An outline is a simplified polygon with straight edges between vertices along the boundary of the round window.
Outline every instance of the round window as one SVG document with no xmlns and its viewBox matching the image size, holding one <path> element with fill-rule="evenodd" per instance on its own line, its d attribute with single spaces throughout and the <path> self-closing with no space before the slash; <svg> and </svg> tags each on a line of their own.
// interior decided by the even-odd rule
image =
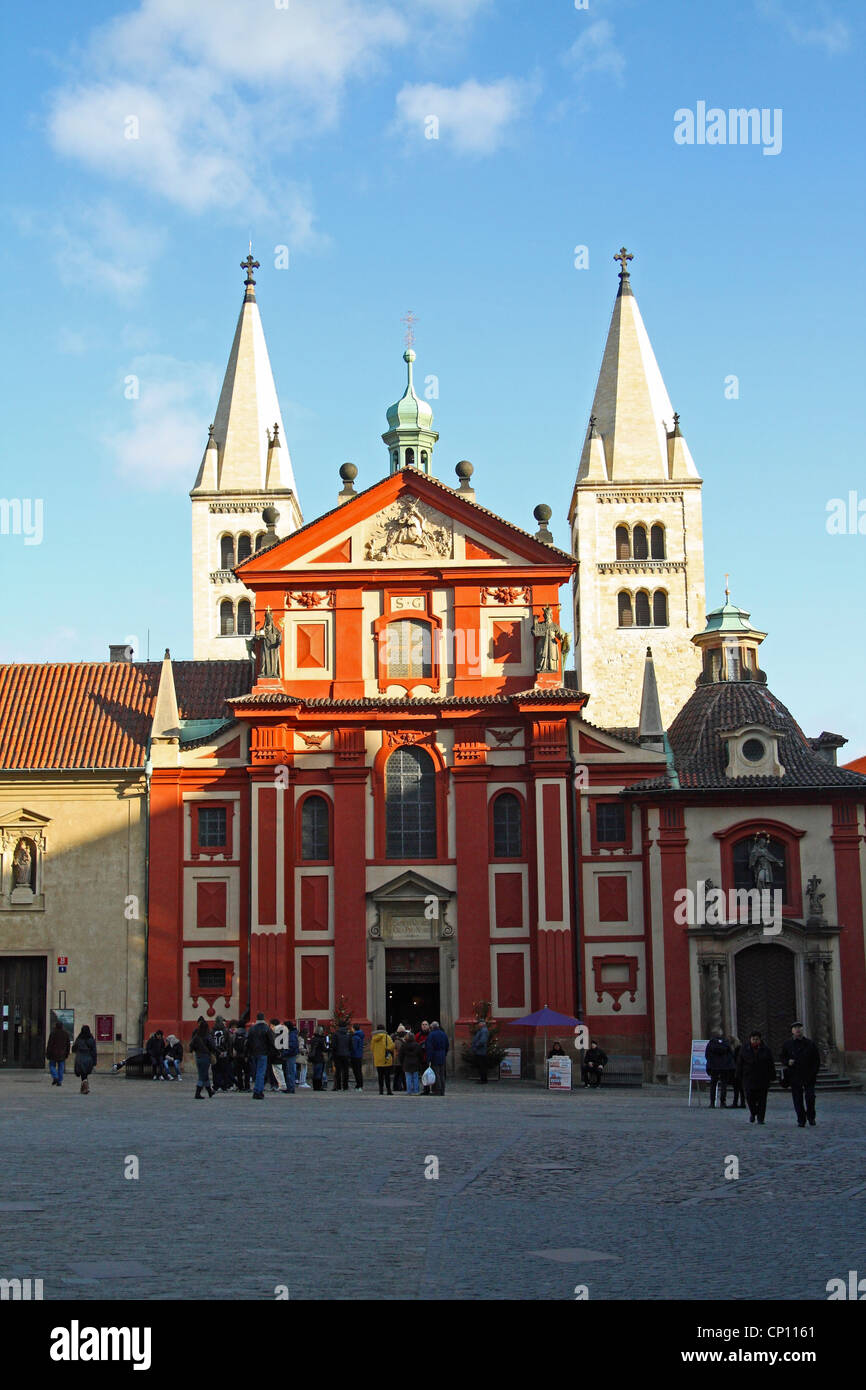
<svg viewBox="0 0 866 1390">
<path fill-rule="evenodd" d="M 742 746 L 742 751 L 745 758 L 753 762 L 758 762 L 764 757 L 766 749 L 764 744 L 760 739 L 752 737 L 745 740 Z"/>
</svg>

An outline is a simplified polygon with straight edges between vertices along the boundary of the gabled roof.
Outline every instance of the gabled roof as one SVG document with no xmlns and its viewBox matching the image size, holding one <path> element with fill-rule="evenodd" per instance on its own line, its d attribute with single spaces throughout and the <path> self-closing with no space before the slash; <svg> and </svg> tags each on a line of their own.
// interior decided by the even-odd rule
<svg viewBox="0 0 866 1390">
<path fill-rule="evenodd" d="M 700 684 L 671 724 L 668 735 L 682 790 L 774 790 L 783 792 L 801 788 L 859 790 L 866 795 L 866 777 L 834 765 L 815 751 L 787 708 L 761 683 L 732 681 Z M 722 734 L 751 725 L 763 727 L 778 734 L 778 758 L 785 771 L 781 778 L 767 775 L 731 778 L 726 776 L 726 746 Z M 664 789 L 667 783 L 653 780 L 630 786 L 629 792 Z"/>
<path fill-rule="evenodd" d="M 409 467 L 383 478 L 355 496 L 297 530 L 266 550 L 260 551 L 235 567 L 235 574 L 247 584 L 257 575 L 285 569 L 361 521 L 375 516 L 399 498 L 412 495 L 489 539 L 492 545 L 506 546 L 531 564 L 573 568 L 575 562 L 570 554 L 542 541 L 434 478 Z M 345 570 L 355 572 L 361 567 L 354 560 Z M 430 567 L 438 568 L 435 557 L 430 557 Z M 369 569 L 375 569 L 375 563 L 369 561 Z"/>
<path fill-rule="evenodd" d="M 119 769 L 143 769 L 159 683 L 161 662 L 130 663 L 129 662 L 16 664 L 0 666 L 0 770 Z M 243 661 L 181 661 L 172 663 L 181 719 L 230 718 L 226 700 L 250 689 L 251 664 Z"/>
</svg>

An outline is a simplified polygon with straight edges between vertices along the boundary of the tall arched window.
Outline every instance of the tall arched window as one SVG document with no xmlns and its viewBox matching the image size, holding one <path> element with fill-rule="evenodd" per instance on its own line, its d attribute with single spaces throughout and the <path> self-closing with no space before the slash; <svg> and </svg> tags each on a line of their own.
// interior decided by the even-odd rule
<svg viewBox="0 0 866 1390">
<path fill-rule="evenodd" d="M 414 467 L 415 457 L 414 449 L 407 447 L 405 455 L 405 463 L 407 467 Z"/>
<path fill-rule="evenodd" d="M 641 627 L 650 625 L 650 603 L 648 594 L 644 591 L 639 591 L 635 597 L 635 625 Z"/>
<path fill-rule="evenodd" d="M 630 542 L 628 529 L 624 524 L 616 527 L 615 537 L 616 557 L 619 561 L 630 559 Z"/>
<path fill-rule="evenodd" d="M 637 525 L 633 528 L 632 537 L 633 557 L 636 559 L 647 559 L 649 555 L 646 528 L 642 525 Z"/>
<path fill-rule="evenodd" d="M 252 618 L 251 605 L 249 600 L 244 599 L 239 601 L 237 611 L 237 631 L 239 635 L 249 636 L 252 632 Z"/>
<path fill-rule="evenodd" d="M 428 465 L 429 458 L 427 450 L 422 450 L 420 456 L 422 469 L 423 467 L 425 470 Z"/>
<path fill-rule="evenodd" d="M 493 804 L 493 858 L 519 858 L 522 853 L 522 810 L 520 798 L 512 792 L 503 792 L 496 797 Z"/>
<path fill-rule="evenodd" d="M 235 563 L 234 553 L 234 538 L 228 534 L 221 537 L 220 546 L 220 567 L 223 569 L 229 569 L 233 568 Z"/>
<path fill-rule="evenodd" d="M 394 449 L 392 457 L 393 464 L 395 468 L 399 467 L 399 451 Z"/>
<path fill-rule="evenodd" d="M 633 625 L 633 618 L 631 596 L 625 591 L 619 593 L 617 597 L 618 605 L 618 620 L 619 626 L 629 626 Z"/>
<path fill-rule="evenodd" d="M 656 590 L 653 595 L 652 614 L 653 612 L 653 625 L 658 626 L 668 626 L 668 606 L 666 593 L 662 590 Z"/>
<path fill-rule="evenodd" d="M 225 598 L 220 605 L 220 631 L 221 635 L 234 635 L 235 631 L 235 627 L 234 608 L 231 600 Z"/>
<path fill-rule="evenodd" d="M 654 559 L 665 559 L 665 529 L 663 525 L 659 524 L 654 524 L 651 529 L 651 557 Z"/>
<path fill-rule="evenodd" d="M 386 856 L 390 859 L 428 859 L 437 857 L 435 782 L 435 769 L 432 759 L 423 749 L 404 747 L 394 751 L 387 760 L 385 771 Z"/>
<path fill-rule="evenodd" d="M 247 533 L 242 533 L 237 540 L 237 563 L 239 564 L 252 554 L 252 549 L 251 536 Z"/>
<path fill-rule="evenodd" d="M 330 859 L 330 825 L 328 803 L 323 795 L 309 795 L 304 800 L 301 813 L 301 858 L 306 861 L 321 861 Z"/>
</svg>

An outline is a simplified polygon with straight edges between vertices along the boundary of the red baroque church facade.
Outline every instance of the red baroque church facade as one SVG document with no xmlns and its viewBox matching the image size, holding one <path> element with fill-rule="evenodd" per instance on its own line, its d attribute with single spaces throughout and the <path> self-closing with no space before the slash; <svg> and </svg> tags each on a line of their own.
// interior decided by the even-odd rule
<svg viewBox="0 0 866 1390">
<path fill-rule="evenodd" d="M 571 1014 L 576 1006 L 574 831 L 569 725 L 585 698 L 564 682 L 559 602 L 574 568 L 571 557 L 555 548 L 543 520 L 536 535 L 525 533 L 476 504 L 467 477 L 455 490 L 412 468 L 399 469 L 361 494 L 347 478 L 338 508 L 280 541 L 272 511 L 264 546 L 236 570 L 256 602 L 250 692 L 228 700 L 223 729 L 179 728 L 170 659 L 164 663 L 151 749 L 148 1026 L 185 1034 L 201 1012 L 327 1019 L 341 995 L 362 1025 L 437 1017 L 453 1036 L 465 1035 L 478 1001 L 489 1000 L 503 1023 L 532 1009 L 536 1000 Z"/>
</svg>

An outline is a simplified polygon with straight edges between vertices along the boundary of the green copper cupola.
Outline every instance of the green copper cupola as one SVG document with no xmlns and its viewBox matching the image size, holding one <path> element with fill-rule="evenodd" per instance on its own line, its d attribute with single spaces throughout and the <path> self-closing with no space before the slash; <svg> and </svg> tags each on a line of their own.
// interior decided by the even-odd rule
<svg viewBox="0 0 866 1390">
<path fill-rule="evenodd" d="M 758 664 L 758 649 L 767 634 L 758 630 L 751 625 L 749 612 L 741 609 L 731 603 L 729 589 L 725 588 L 725 604 L 707 614 L 706 630 L 693 636 L 691 640 L 702 651 L 703 671 L 698 678 L 698 684 L 736 681 L 766 683 L 766 676 Z"/>
<path fill-rule="evenodd" d="M 415 351 L 410 347 L 402 354 L 407 366 L 407 387 L 401 399 L 387 410 L 388 430 L 381 436 L 389 451 L 390 474 L 408 466 L 428 475 L 432 474 L 432 458 L 433 448 L 439 437 L 437 432 L 432 428 L 433 412 L 429 404 L 418 397 L 413 384 L 413 364 L 415 360 Z"/>
</svg>

